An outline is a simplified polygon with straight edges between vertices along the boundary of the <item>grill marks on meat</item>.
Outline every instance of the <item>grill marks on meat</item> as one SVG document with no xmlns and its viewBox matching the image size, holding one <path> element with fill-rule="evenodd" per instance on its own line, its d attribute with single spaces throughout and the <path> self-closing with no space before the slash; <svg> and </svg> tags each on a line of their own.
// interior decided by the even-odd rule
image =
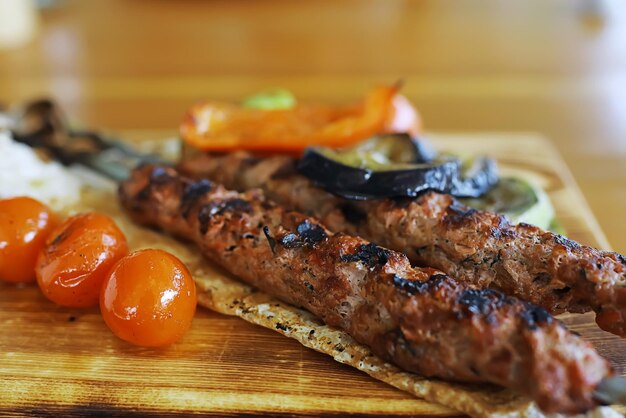
<svg viewBox="0 0 626 418">
<path fill-rule="evenodd" d="M 121 184 L 119 192 L 121 203 L 135 221 L 159 228 L 196 243 L 207 257 L 250 284 L 295 305 L 304 307 L 332 326 L 340 327 L 385 359 L 419 374 L 466 382 L 490 382 L 514 389 L 533 398 L 545 411 L 582 412 L 593 406 L 592 391 L 601 379 L 610 374 L 608 365 L 589 344 L 570 332 L 542 309 L 490 289 L 480 290 L 461 283 L 432 268 L 413 268 L 404 255 L 342 233 L 333 234 L 316 220 L 269 203 L 258 190 L 240 194 L 212 184 L 195 183 L 170 169 L 156 180 L 153 173 L 161 168 L 144 166 L 134 171 L 131 178 Z"/>
<path fill-rule="evenodd" d="M 482 288 L 491 287 L 541 306 L 554 314 L 567 311 L 578 313 L 594 310 L 597 314 L 597 322 L 604 330 L 626 337 L 626 262 L 623 256 L 587 247 L 561 236 L 527 224 L 512 225 L 501 215 L 468 208 L 449 196 L 430 192 L 416 199 L 407 199 L 354 202 L 337 197 L 317 187 L 306 178 L 292 171 L 290 175 L 274 176 L 276 172 L 294 163 L 289 158 L 281 156 L 258 160 L 244 169 L 242 162 L 249 155 L 243 151 L 223 156 L 202 155 L 181 163 L 180 171 L 195 178 L 219 179 L 226 187 L 241 190 L 261 187 L 269 198 L 290 209 L 298 210 L 318 218 L 333 231 L 359 235 L 386 247 L 403 252 L 417 265 L 437 268 L 452 276 Z"/>
</svg>

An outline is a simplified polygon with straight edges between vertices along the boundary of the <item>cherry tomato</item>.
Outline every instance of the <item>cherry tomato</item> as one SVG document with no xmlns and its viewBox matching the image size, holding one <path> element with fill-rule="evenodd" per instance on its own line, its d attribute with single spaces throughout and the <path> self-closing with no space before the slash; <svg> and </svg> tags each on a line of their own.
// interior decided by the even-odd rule
<svg viewBox="0 0 626 418">
<path fill-rule="evenodd" d="M 101 313 L 106 323 L 115 335 L 124 340 L 136 345 L 148 347 L 159 347 L 168 345 L 180 340 L 190 326 L 196 309 L 196 293 L 195 284 L 189 270 L 178 258 L 162 250 L 148 249 L 130 254 L 119 261 L 111 270 L 104 283 L 100 298 Z"/>
<path fill-rule="evenodd" d="M 86 307 L 98 304 L 99 295 L 105 276 L 116 262 L 128 253 L 127 243 L 124 235 L 112 219 L 105 215 L 97 213 L 87 213 L 73 216 L 69 218 L 53 231 L 39 255 L 36 266 L 36 272 L 38 284 L 46 297 L 59 305 L 74 307 Z"/>
<path fill-rule="evenodd" d="M 17 197 L 0 201 L 0 280 L 14 283 L 35 281 L 35 263 L 39 252 L 44 245 L 46 239 L 56 224 L 58 219 L 47 206 L 29 197 Z"/>
<path fill-rule="evenodd" d="M 419 114 L 415 108 L 405 96 L 397 94 L 393 97 L 392 106 L 392 111 L 386 122 L 384 131 L 388 133 L 408 133 L 415 137 L 422 131 L 422 122 Z"/>
</svg>

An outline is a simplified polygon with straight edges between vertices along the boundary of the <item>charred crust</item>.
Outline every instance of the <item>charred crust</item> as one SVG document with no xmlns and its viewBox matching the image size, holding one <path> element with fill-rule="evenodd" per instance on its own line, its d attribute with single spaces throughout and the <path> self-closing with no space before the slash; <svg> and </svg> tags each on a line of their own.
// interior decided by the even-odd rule
<svg viewBox="0 0 626 418">
<path fill-rule="evenodd" d="M 180 208 L 183 217 L 187 218 L 191 210 L 198 200 L 213 189 L 214 185 L 212 182 L 206 179 L 203 179 L 196 182 L 189 184 L 184 190 L 182 194 Z"/>
<path fill-rule="evenodd" d="M 449 279 L 447 275 L 436 273 L 438 274 L 431 275 L 427 281 L 409 280 L 398 275 L 394 275 L 392 280 L 395 287 L 400 289 L 411 295 L 424 293 L 436 288 Z"/>
<path fill-rule="evenodd" d="M 355 205 L 349 202 L 347 202 L 340 205 L 339 208 L 346 221 L 352 224 L 356 225 L 360 224 L 367 218 L 367 214 L 362 210 Z"/>
<path fill-rule="evenodd" d="M 474 213 L 476 213 L 476 209 L 471 208 L 462 204 L 455 199 L 447 208 L 445 215 L 443 219 L 445 223 L 453 225 L 462 223 L 471 218 Z"/>
<path fill-rule="evenodd" d="M 289 233 L 285 235 L 284 235 L 280 241 L 280 242 L 284 247 L 289 248 L 294 248 L 302 245 L 302 243 L 298 236 L 294 233 Z"/>
<path fill-rule="evenodd" d="M 164 184 L 170 181 L 174 178 L 166 168 L 161 166 L 157 166 L 152 169 L 150 176 L 150 184 Z"/>
<path fill-rule="evenodd" d="M 345 347 L 342 344 L 338 343 L 332 348 L 336 351 L 341 352 L 345 351 Z"/>
<path fill-rule="evenodd" d="M 397 275 L 394 275 L 392 281 L 393 279 L 393 285 L 398 288 L 411 295 L 416 294 L 421 294 L 427 290 L 428 286 L 427 282 L 422 282 L 414 280 L 409 280 Z"/>
<path fill-rule="evenodd" d="M 526 324 L 529 330 L 533 331 L 537 329 L 540 325 L 545 324 L 549 324 L 553 322 L 553 317 L 544 309 L 526 302 L 524 302 L 524 308 L 520 315 L 522 319 Z"/>
<path fill-rule="evenodd" d="M 218 202 L 211 202 L 201 207 L 201 212 L 205 212 L 205 216 L 211 217 L 229 212 L 235 214 L 248 213 L 252 213 L 252 207 L 248 201 L 238 198 L 233 198 L 225 200 Z"/>
<path fill-rule="evenodd" d="M 567 249 L 571 250 L 575 250 L 580 249 L 581 245 L 576 242 L 565 237 L 557 234 L 554 238 L 555 243 L 563 246 Z"/>
<path fill-rule="evenodd" d="M 309 220 L 305 220 L 296 227 L 297 232 L 304 242 L 308 244 L 313 245 L 319 242 L 326 240 L 327 235 L 323 228 L 316 224 L 310 223 Z"/>
<path fill-rule="evenodd" d="M 613 252 L 614 256 L 616 257 L 619 262 L 626 266 L 626 257 L 623 255 L 616 252 Z"/>
<path fill-rule="evenodd" d="M 252 213 L 252 207 L 248 201 L 241 199 L 237 198 L 233 198 L 224 201 L 220 203 L 213 214 L 219 214 L 223 213 L 227 211 L 235 213 Z"/>
<path fill-rule="evenodd" d="M 516 234 L 515 231 L 508 229 L 500 227 L 491 227 L 490 229 L 490 233 L 492 237 L 496 239 L 507 238 L 514 238 Z"/>
<path fill-rule="evenodd" d="M 207 234 L 209 221 L 211 217 L 209 214 L 210 210 L 210 205 L 206 205 L 202 207 L 198 213 L 198 219 L 200 231 L 202 235 Z"/>
<path fill-rule="evenodd" d="M 388 262 L 389 256 L 389 251 L 372 243 L 364 244 L 360 246 L 358 251 L 354 254 L 347 254 L 341 255 L 341 261 L 346 262 L 361 262 L 371 269 L 375 268 L 377 266 L 383 266 Z"/>
<path fill-rule="evenodd" d="M 283 324 L 279 322 L 277 322 L 275 326 L 277 330 L 281 330 L 285 332 L 289 331 L 291 327 Z"/>
<path fill-rule="evenodd" d="M 498 251 L 498 252 L 495 257 L 493 257 L 490 261 L 490 265 L 489 263 L 490 268 L 493 268 L 494 266 L 502 261 L 502 256 L 501 251 Z"/>
<path fill-rule="evenodd" d="M 466 314 L 488 315 L 501 307 L 506 300 L 505 295 L 499 291 L 487 288 L 488 289 L 470 289 L 463 291 L 459 297 L 458 302 L 459 304 L 464 306 Z"/>
<path fill-rule="evenodd" d="M 327 235 L 324 229 L 318 225 L 311 223 L 308 219 L 296 226 L 296 233 L 289 233 L 285 235 L 280 239 L 280 243 L 287 248 L 294 248 L 306 245 L 310 247 L 314 247 L 318 243 L 327 239 Z"/>
<path fill-rule="evenodd" d="M 500 215 L 498 215 L 498 227 L 502 229 L 511 226 L 511 223 L 507 217 Z M 523 223 L 521 223 L 517 225 L 522 225 L 522 228 L 531 227 L 535 228 L 534 227 L 534 226 L 527 224 Z"/>
<path fill-rule="evenodd" d="M 442 283 L 450 279 L 449 278 L 449 277 L 444 274 L 438 273 L 430 276 L 428 282 L 426 283 L 428 283 L 430 287 L 436 287 L 440 285 Z"/>
<path fill-rule="evenodd" d="M 200 232 L 204 235 L 208 230 L 208 226 L 210 219 L 214 216 L 222 214 L 226 212 L 239 213 L 250 213 L 252 210 L 250 203 L 245 200 L 237 198 L 233 198 L 219 202 L 211 202 L 201 207 L 198 215 L 198 219 L 200 226 Z"/>
<path fill-rule="evenodd" d="M 150 199 L 153 186 L 158 185 L 162 185 L 166 184 L 176 178 L 169 172 L 169 170 L 163 167 L 157 166 L 151 169 L 148 181 L 146 185 L 135 195 L 135 201 L 139 204 L 136 204 L 134 209 L 136 210 L 140 207 L 139 203 L 146 201 Z"/>
<path fill-rule="evenodd" d="M 266 225 L 267 226 L 263 226 L 262 230 L 267 240 L 269 245 L 272 252 L 272 254 L 276 255 L 276 248 L 277 242 L 271 235 L 269 229 L 270 228 Z"/>
</svg>

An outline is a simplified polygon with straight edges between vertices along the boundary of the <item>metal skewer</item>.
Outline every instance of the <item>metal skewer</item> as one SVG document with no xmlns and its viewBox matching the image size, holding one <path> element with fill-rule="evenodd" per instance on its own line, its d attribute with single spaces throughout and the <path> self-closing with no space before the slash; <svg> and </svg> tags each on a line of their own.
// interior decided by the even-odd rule
<svg viewBox="0 0 626 418">
<path fill-rule="evenodd" d="M 105 138 L 97 132 L 82 130 L 75 130 L 69 129 L 61 112 L 55 104 L 48 100 L 41 100 L 28 103 L 14 113 L 0 113 L 0 121 L 7 125 L 15 140 L 37 149 L 45 151 L 50 157 L 67 165 L 77 163 L 88 167 L 116 181 L 120 181 L 126 179 L 132 169 L 141 163 L 149 163 L 168 164 L 164 160 L 155 155 L 138 152 L 130 146 L 112 138 Z"/>
<path fill-rule="evenodd" d="M 626 405 L 626 377 L 618 376 L 603 379 L 594 391 L 594 398 L 605 405 Z"/>
</svg>

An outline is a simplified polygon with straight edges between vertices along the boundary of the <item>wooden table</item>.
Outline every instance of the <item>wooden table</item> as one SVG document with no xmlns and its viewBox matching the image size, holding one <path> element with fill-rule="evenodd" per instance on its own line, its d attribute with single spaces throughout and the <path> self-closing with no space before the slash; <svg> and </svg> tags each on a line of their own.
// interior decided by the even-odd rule
<svg viewBox="0 0 626 418">
<path fill-rule="evenodd" d="M 312 2 L 213 0 L 111 0 L 104 2 L 65 0 L 42 13 L 40 32 L 34 41 L 19 50 L 0 51 L 0 101 L 14 102 L 44 95 L 57 99 L 74 121 L 108 130 L 144 129 L 175 130 L 185 110 L 198 98 L 238 99 L 260 89 L 279 86 L 291 89 L 299 98 L 317 100 L 357 100 L 372 84 L 404 80 L 404 93 L 419 107 L 428 131 L 535 131 L 551 138 L 569 166 L 614 249 L 626 254 L 626 222 L 621 221 L 626 195 L 626 3 L 576 0 L 508 2 L 493 0 L 461 2 L 457 0 L 343 1 L 320 0 Z M 208 318 L 255 333 L 254 329 L 205 312 L 201 320 L 208 323 Z M 89 311 L 85 332 L 95 332 L 91 326 L 103 327 Z M 259 334 L 270 343 L 281 338 L 265 331 Z M 301 350 L 291 342 L 281 350 Z"/>
</svg>

